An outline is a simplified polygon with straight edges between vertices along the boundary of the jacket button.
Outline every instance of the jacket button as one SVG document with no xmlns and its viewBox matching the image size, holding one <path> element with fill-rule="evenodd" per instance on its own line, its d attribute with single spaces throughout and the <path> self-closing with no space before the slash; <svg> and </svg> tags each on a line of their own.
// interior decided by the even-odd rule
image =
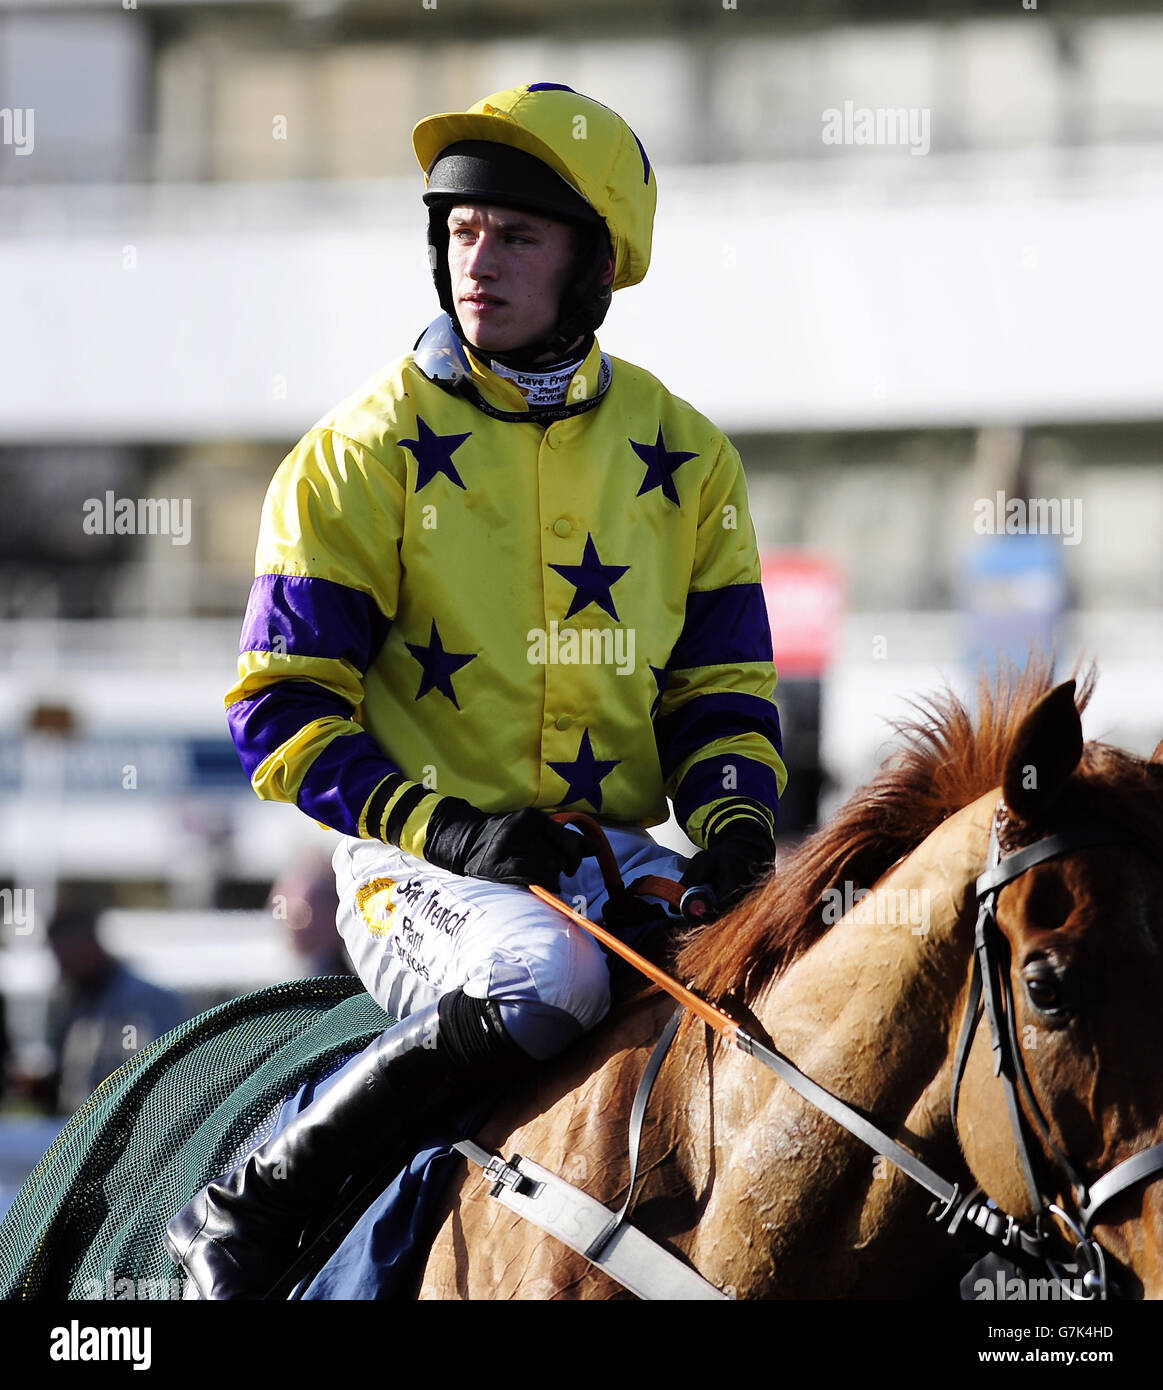
<svg viewBox="0 0 1163 1390">
<path fill-rule="evenodd" d="M 555 721 L 555 726 L 558 730 L 563 731 L 568 730 L 574 722 L 573 717 L 567 714 L 560 714 Z"/>
<path fill-rule="evenodd" d="M 560 537 L 567 537 L 572 533 L 573 527 L 572 523 L 568 520 L 564 518 L 560 518 L 553 524 L 553 529 L 555 534 Z"/>
</svg>

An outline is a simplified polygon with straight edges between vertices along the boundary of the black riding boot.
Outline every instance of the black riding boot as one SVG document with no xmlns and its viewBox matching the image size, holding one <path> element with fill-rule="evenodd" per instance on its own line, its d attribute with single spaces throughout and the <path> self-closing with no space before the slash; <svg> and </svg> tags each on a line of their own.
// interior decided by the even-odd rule
<svg viewBox="0 0 1163 1390">
<path fill-rule="evenodd" d="M 520 1074 L 531 1060 L 511 1039 L 493 1002 L 471 998 L 458 989 L 385 1031 L 339 1081 L 235 1169 L 202 1189 L 170 1222 L 164 1235 L 168 1249 L 205 1299 L 262 1299 L 292 1266 L 305 1228 L 329 1211 L 339 1188 L 350 1177 L 370 1174 L 377 1159 L 383 1160 L 421 1117 L 433 1118 L 479 1095 L 480 1089 Z"/>
</svg>

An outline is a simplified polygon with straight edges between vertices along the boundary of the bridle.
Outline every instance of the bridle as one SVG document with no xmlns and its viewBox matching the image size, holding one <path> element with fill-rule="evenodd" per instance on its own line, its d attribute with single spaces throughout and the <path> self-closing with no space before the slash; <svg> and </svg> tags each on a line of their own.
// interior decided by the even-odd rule
<svg viewBox="0 0 1163 1390">
<path fill-rule="evenodd" d="M 1096 846 L 1135 846 L 1134 839 L 1112 827 L 1094 826 L 1066 830 L 1002 857 L 999 826 L 1006 809 L 1002 801 L 993 813 L 987 867 L 976 883 L 978 910 L 970 991 L 954 1064 L 951 1107 L 955 1133 L 959 1093 L 973 1039 L 983 1014 L 989 1022 L 995 1074 L 1002 1082 L 1019 1161 L 1035 1215 L 1033 1233 L 1024 1229 L 1011 1217 L 979 1202 L 960 1215 L 1005 1249 L 1044 1260 L 1056 1279 L 1081 1278 L 1085 1299 L 1108 1299 L 1112 1286 L 1107 1273 L 1105 1253 L 1091 1232 L 1099 1211 L 1130 1188 L 1163 1174 L 1163 1142 L 1129 1157 L 1089 1184 L 1051 1138 L 1050 1128 L 1034 1094 L 1023 1060 L 1017 1034 L 1015 1002 L 1001 930 L 996 915 L 1000 891 L 1033 867 L 1065 854 Z M 1031 1154 L 1031 1125 L 1070 1185 L 1078 1212 L 1072 1216 L 1042 1195 Z M 1046 1254 L 1053 1216 L 1063 1223 L 1076 1241 L 1073 1262 L 1061 1264 Z M 949 1230 L 960 1224 L 954 1212 L 940 1212 L 937 1220 L 948 1218 Z"/>
</svg>

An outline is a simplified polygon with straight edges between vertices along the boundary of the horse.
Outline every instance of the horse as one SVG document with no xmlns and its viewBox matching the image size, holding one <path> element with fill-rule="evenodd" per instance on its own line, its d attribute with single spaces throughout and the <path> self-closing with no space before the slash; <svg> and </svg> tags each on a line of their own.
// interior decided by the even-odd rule
<svg viewBox="0 0 1163 1390">
<path fill-rule="evenodd" d="M 1162 1078 L 1154 1062 L 1162 1038 L 1163 744 L 1148 761 L 1081 738 L 1081 720 L 1095 676 L 1054 686 L 1046 667 L 1033 663 L 980 690 L 976 717 L 951 694 L 920 706 L 897 754 L 735 910 L 680 940 L 672 969 L 681 983 L 722 1010 L 881 1130 L 886 1144 L 871 1148 L 689 1013 L 679 1025 L 650 1097 L 629 1221 L 722 1295 L 738 1299 L 954 1297 L 968 1258 L 948 1234 L 976 1186 L 1041 1244 L 1088 1248 L 1098 1287 L 1145 1298 L 1163 1297 Z M 282 1096 L 365 1045 L 387 1020 L 351 983 L 320 981 L 221 1007 L 131 1060 L 81 1110 L 42 1161 L 0 1231 L 3 1297 L 100 1297 L 109 1273 L 155 1279 L 174 1272 L 160 1242 L 164 1224 L 191 1194 L 268 1133 Z M 605 1024 L 504 1099 L 474 1136 L 487 1151 L 526 1155 L 612 1208 L 627 1196 L 630 1098 L 674 1002 L 650 987 L 622 1001 Z M 407 1291 L 419 1299 L 620 1299 L 634 1296 L 599 1266 L 498 1203 L 488 1177 L 453 1158 L 451 1180 Z M 897 1141 L 952 1191 L 940 1224 L 929 1218 L 930 1197 L 884 1155 Z M 981 1012 L 1004 1021 L 1019 1051 L 995 1072 L 999 1036 L 967 1027 Z M 979 942 L 992 934 L 1000 964 L 982 991 Z M 187 1093 L 181 1146 L 162 1129 Z M 973 1219 L 997 1220 L 979 1200 Z"/>
<path fill-rule="evenodd" d="M 1156 1181 L 1163 1128 L 1163 994 L 1163 743 L 1147 761 L 1103 744 L 1083 745 L 1080 716 L 1093 690 L 1094 674 L 1053 687 L 1046 667 L 1033 664 L 980 691 L 977 719 L 952 694 L 932 701 L 901 730 L 905 748 L 735 911 L 695 934 L 677 953 L 677 978 L 772 1043 L 809 1075 L 967 1191 L 974 1185 L 1020 1223 L 1051 1222 L 1069 1251 L 1080 1236 L 1078 1172 L 1093 1180 L 1137 1153 L 1154 1172 L 1122 1177 L 1094 1223 L 1095 1243 L 1125 1296 L 1163 1297 L 1163 1184 Z M 929 1195 L 789 1087 L 687 1014 L 656 1084 L 642 1138 L 643 1175 L 630 1220 L 731 1298 L 901 1298 L 930 1296 L 942 1277 L 954 1297 L 959 1264 L 947 1234 L 928 1217 Z M 479 1137 L 486 1149 L 530 1156 L 613 1208 L 626 1196 L 629 1098 L 671 1002 L 647 992 L 531 1089 L 512 1096 Z M 418 1299 L 617 1299 L 631 1296 L 600 1268 L 494 1200 L 486 1176 L 474 1167 L 453 1184 L 415 1289 Z M 984 1030 L 962 1043 L 964 1015 L 978 1010 L 972 986 L 978 877 L 988 868 L 992 838 L 1008 856 L 1053 832 L 1064 831 L 1085 843 L 1035 864 L 997 893 L 995 918 L 1010 990 L 1004 1004 L 1034 1098 L 1018 1102 L 1027 1129 L 1045 1117 L 1046 1136 L 1017 1139 Z M 1024 1164 L 1035 1164 L 1044 1199 L 1024 1181 Z"/>
</svg>

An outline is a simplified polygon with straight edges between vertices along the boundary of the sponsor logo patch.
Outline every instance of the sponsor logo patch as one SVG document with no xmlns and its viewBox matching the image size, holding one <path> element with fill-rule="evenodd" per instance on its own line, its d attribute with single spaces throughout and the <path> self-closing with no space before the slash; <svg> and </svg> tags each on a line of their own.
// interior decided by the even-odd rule
<svg viewBox="0 0 1163 1390">
<path fill-rule="evenodd" d="M 357 890 L 355 900 L 357 909 L 370 934 L 378 936 L 386 935 L 391 931 L 393 915 L 397 905 L 392 899 L 392 891 L 398 882 L 392 878 L 382 877 L 368 881 Z"/>
</svg>

